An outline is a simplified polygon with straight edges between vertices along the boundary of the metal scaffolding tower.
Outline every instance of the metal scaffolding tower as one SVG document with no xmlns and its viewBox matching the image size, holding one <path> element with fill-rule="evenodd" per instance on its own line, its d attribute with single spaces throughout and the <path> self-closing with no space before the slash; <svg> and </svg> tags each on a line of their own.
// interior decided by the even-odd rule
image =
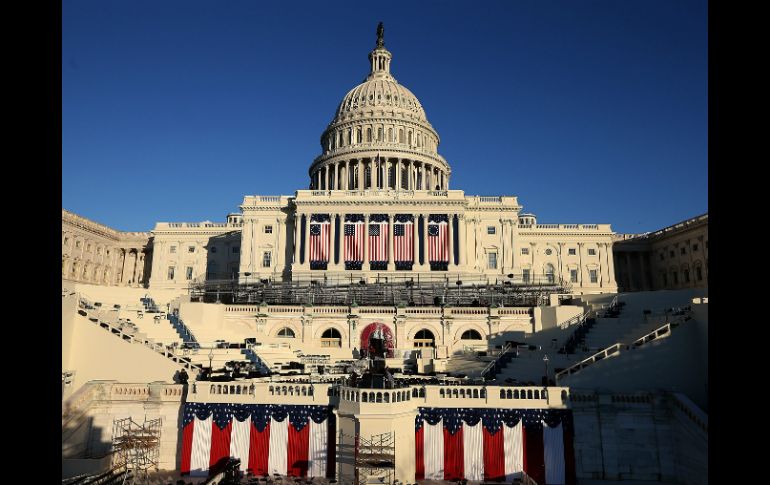
<svg viewBox="0 0 770 485">
<path fill-rule="evenodd" d="M 130 418 L 117 419 L 113 420 L 113 439 L 112 446 L 115 466 L 123 466 L 131 473 L 126 473 L 123 477 L 123 485 L 147 483 L 149 470 L 153 468 L 157 471 L 159 458 L 161 430 L 161 418 L 150 420 L 145 419 L 142 425 Z"/>
<path fill-rule="evenodd" d="M 357 434 L 356 439 L 356 450 L 355 457 L 356 485 L 364 485 L 368 483 L 380 483 L 390 485 L 394 483 L 395 461 L 395 432 L 388 432 L 372 436 L 368 439 Z"/>
</svg>

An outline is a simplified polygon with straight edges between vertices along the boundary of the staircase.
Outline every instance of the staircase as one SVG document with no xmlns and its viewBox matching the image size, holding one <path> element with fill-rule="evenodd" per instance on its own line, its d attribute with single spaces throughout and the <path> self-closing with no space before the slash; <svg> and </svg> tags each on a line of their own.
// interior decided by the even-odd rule
<svg viewBox="0 0 770 485">
<path fill-rule="evenodd" d="M 168 345 L 146 337 L 146 334 L 139 332 L 135 332 L 133 328 L 127 328 L 124 322 L 119 321 L 116 315 L 111 315 L 107 312 L 100 309 L 88 300 L 79 295 L 78 300 L 78 313 L 101 328 L 122 339 L 130 343 L 135 343 L 143 345 L 149 348 L 167 358 L 196 376 L 202 366 L 191 362 L 189 358 L 180 354 L 175 345 Z"/>
</svg>

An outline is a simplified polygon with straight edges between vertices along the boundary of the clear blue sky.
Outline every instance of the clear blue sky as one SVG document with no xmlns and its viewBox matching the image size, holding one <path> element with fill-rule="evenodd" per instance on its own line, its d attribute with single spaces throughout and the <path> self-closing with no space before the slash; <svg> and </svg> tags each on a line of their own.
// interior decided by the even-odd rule
<svg viewBox="0 0 770 485">
<path fill-rule="evenodd" d="M 393 53 L 392 74 L 420 99 L 441 139 L 439 151 L 452 166 L 452 187 L 473 195 L 516 195 L 526 211 L 535 213 L 540 223 L 611 223 L 616 232 L 640 232 L 657 229 L 707 211 L 707 87 L 707 2 L 682 0 L 326 2 L 71 0 L 62 2 L 62 206 L 120 230 L 150 230 L 156 221 L 223 221 L 227 212 L 237 211 L 244 195 L 290 195 L 308 185 L 308 165 L 320 152 L 319 138 L 345 93 L 365 78 L 378 20 L 384 22 L 386 47 Z"/>
</svg>

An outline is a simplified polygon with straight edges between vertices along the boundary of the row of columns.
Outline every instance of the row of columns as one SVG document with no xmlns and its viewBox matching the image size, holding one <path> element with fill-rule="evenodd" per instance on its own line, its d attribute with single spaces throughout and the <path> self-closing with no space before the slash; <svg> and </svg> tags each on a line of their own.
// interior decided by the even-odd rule
<svg viewBox="0 0 770 485">
<path fill-rule="evenodd" d="M 413 269 L 424 270 L 429 269 L 428 228 L 428 214 L 414 213 L 413 218 Z M 296 214 L 295 218 L 294 251 L 294 268 L 310 269 L 309 254 L 309 234 L 310 214 Z M 340 230 L 344 227 L 344 214 L 332 214 L 330 222 L 330 244 L 328 270 L 344 270 L 344 237 L 339 237 L 339 248 L 335 252 L 336 229 L 336 216 L 340 217 Z M 454 253 L 454 222 L 455 214 L 449 215 L 448 234 L 449 265 L 466 266 L 465 247 L 458 248 L 459 259 L 455 262 Z M 389 219 L 388 240 L 388 271 L 395 271 L 394 248 L 394 214 L 388 214 Z M 368 234 L 369 220 L 370 214 L 364 214 L 365 222 L 364 253 L 362 270 L 367 270 L 370 263 Z M 457 213 L 459 232 L 458 242 L 465 241 L 465 225 L 463 221 L 463 215 Z M 423 215 L 422 254 L 424 263 L 420 263 L 419 230 L 419 215 Z M 335 263 L 335 253 L 339 254 L 339 260 Z M 302 236 L 304 232 L 304 246 L 302 242 Z M 304 228 L 302 217 L 304 215 Z"/>
<path fill-rule="evenodd" d="M 348 160 L 327 164 L 316 170 L 311 177 L 311 189 L 322 190 L 359 190 L 375 188 L 392 188 L 408 190 L 434 190 L 437 185 L 440 190 L 446 190 L 448 186 L 448 178 L 440 168 L 434 165 L 418 161 L 406 159 L 390 159 L 380 160 L 368 158 Z M 368 186 L 366 185 L 365 172 L 366 167 L 370 169 L 370 178 Z M 395 167 L 395 180 L 390 180 L 389 174 Z M 409 176 L 403 181 L 404 168 Z"/>
<path fill-rule="evenodd" d="M 98 283 L 115 284 L 122 286 L 135 286 L 140 284 L 143 274 L 139 249 L 133 248 L 131 249 L 121 249 L 116 259 L 116 264 L 107 264 L 81 259 L 76 255 L 73 259 L 68 255 L 63 255 L 62 270 L 62 276 L 68 279 L 79 281 Z M 93 269 L 97 269 L 97 277 L 92 277 Z M 103 276 L 105 268 L 107 272 L 107 280 Z"/>
</svg>

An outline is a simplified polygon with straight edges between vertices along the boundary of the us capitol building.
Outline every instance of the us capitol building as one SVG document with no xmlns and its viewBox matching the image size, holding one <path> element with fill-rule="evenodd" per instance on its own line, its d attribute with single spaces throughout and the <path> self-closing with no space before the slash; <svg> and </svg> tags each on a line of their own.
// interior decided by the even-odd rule
<svg viewBox="0 0 770 485">
<path fill-rule="evenodd" d="M 427 279 L 469 282 L 507 280 L 517 282 L 564 281 L 579 293 L 617 292 L 612 255 L 613 232 L 609 224 L 539 224 L 533 214 L 524 213 L 516 196 L 471 196 L 450 187 L 451 165 L 439 153 L 440 137 L 429 121 L 420 100 L 391 75 L 392 54 L 385 48 L 382 36 L 368 56 L 370 71 L 364 82 L 351 89 L 342 99 L 330 124 L 321 135 L 322 152 L 309 166 L 309 189 L 299 190 L 292 196 L 244 196 L 240 214 L 230 214 L 226 224 L 202 223 L 157 223 L 152 232 L 152 267 L 149 285 L 153 288 L 181 288 L 189 285 L 189 281 L 204 278 L 241 278 L 301 281 L 320 279 L 333 282 L 343 280 L 388 281 Z M 238 255 L 224 260 L 215 251 Z"/>
<path fill-rule="evenodd" d="M 440 139 L 416 96 L 394 79 L 380 23 L 366 79 L 345 95 L 320 139 L 322 152 L 310 163 L 308 187 L 289 195 L 248 195 L 225 222 L 158 222 L 151 232 L 120 232 L 62 209 L 62 485 L 128 483 L 167 484 L 301 483 L 328 484 L 508 483 L 614 485 L 624 480 L 694 485 L 708 482 L 708 214 L 648 234 L 617 235 L 608 224 L 541 224 L 511 196 L 471 196 L 450 187 L 452 167 L 438 152 Z"/>
</svg>

